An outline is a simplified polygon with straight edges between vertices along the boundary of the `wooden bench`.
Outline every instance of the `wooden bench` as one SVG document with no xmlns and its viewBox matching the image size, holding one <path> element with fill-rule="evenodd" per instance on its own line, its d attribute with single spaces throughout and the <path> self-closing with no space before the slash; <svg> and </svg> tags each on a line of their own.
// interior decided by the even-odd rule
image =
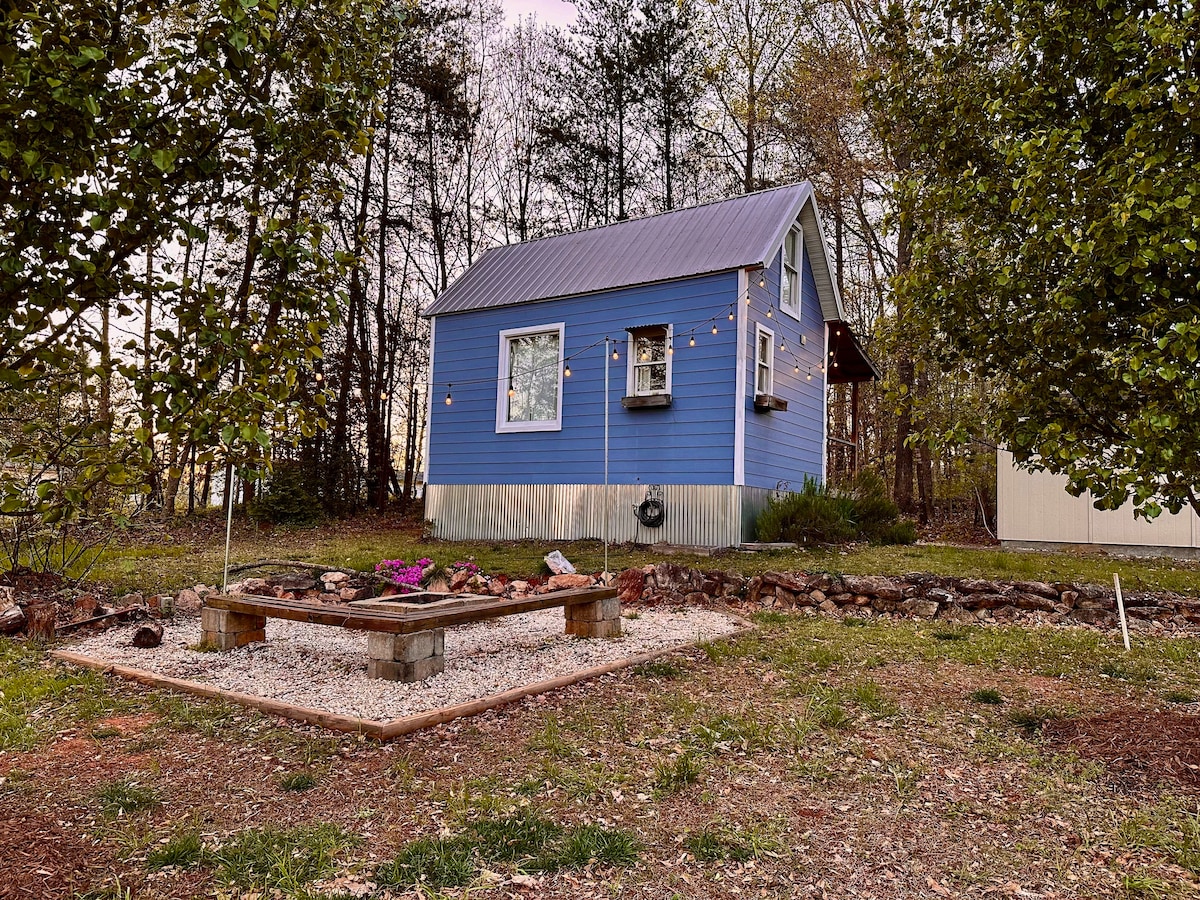
<svg viewBox="0 0 1200 900">
<path fill-rule="evenodd" d="M 582 637 L 615 637 L 621 634 L 620 606 L 616 588 L 594 587 L 558 591 L 515 600 L 473 595 L 435 595 L 440 599 L 426 606 L 408 605 L 419 595 L 402 595 L 343 606 L 336 606 L 249 595 L 210 595 L 202 610 L 202 643 L 226 651 L 265 639 L 265 625 L 267 617 L 368 631 L 368 676 L 396 681 L 417 682 L 444 670 L 444 627 L 477 622 L 536 610 L 563 607 L 566 633 Z"/>
</svg>

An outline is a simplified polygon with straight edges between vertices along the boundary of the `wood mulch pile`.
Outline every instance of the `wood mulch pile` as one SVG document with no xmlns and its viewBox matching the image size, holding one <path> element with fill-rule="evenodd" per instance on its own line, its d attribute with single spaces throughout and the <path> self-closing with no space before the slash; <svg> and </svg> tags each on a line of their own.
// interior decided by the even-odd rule
<svg viewBox="0 0 1200 900">
<path fill-rule="evenodd" d="M 1173 781 L 1190 792 L 1200 793 L 1200 716 L 1176 713 L 1130 709 L 1123 709 L 1095 716 L 1053 720 L 1044 724 L 1043 735 L 1053 746 L 1074 751 L 1083 759 L 1102 761 L 1114 778 L 1127 787 L 1148 787 L 1162 781 Z"/>
</svg>

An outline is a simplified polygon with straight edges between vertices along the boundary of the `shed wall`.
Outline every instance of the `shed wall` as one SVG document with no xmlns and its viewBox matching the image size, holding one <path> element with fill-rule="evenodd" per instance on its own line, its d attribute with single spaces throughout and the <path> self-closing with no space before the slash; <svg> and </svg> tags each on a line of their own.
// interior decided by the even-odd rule
<svg viewBox="0 0 1200 900">
<path fill-rule="evenodd" d="M 679 485 L 732 484 L 733 467 L 735 382 L 735 330 L 725 316 L 737 299 L 737 272 L 726 273 L 557 300 L 437 316 L 427 480 L 428 485 L 531 485 L 604 484 L 604 336 L 620 340 L 618 360 L 609 362 L 609 483 L 657 483 Z M 498 335 L 501 330 L 565 322 L 564 348 L 573 374 L 563 380 L 562 430 L 496 434 Z M 620 400 L 626 393 L 626 327 L 653 324 L 674 325 L 672 405 L 664 409 L 624 409 Z M 717 316 L 718 335 L 711 334 L 711 322 L 695 333 L 696 347 L 689 347 L 687 330 Z M 449 384 L 454 403 L 447 407 L 442 400 Z"/>
<path fill-rule="evenodd" d="M 1200 550 L 1200 519 L 1193 511 L 1186 509 L 1175 515 L 1164 513 L 1152 521 L 1135 519 L 1131 504 L 1116 510 L 1096 510 L 1090 495 L 1075 497 L 1066 492 L 1067 477 L 1044 472 L 1028 472 L 1016 468 L 1011 452 L 1000 450 L 997 463 L 997 537 L 1006 544 L 1092 544 L 1152 552 L 1158 548 L 1171 552 Z"/>
<path fill-rule="evenodd" d="M 822 370 L 825 324 L 806 243 L 802 268 L 801 317 L 799 321 L 779 310 L 781 254 L 777 255 L 766 271 L 766 288 L 759 288 L 757 273 L 751 271 L 749 319 L 746 335 L 747 395 L 745 399 L 745 484 L 770 490 L 782 485 L 799 491 L 806 476 L 820 481 L 824 454 L 824 408 L 825 374 Z M 756 322 L 774 332 L 775 355 L 774 394 L 788 402 L 787 411 L 757 411 L 754 407 Z"/>
</svg>

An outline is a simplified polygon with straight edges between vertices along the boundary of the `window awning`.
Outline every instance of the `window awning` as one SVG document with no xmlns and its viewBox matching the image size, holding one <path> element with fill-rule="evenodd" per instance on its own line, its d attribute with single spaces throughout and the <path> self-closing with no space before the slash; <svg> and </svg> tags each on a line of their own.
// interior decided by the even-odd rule
<svg viewBox="0 0 1200 900">
<path fill-rule="evenodd" d="M 847 324 L 843 321 L 836 320 L 827 322 L 828 338 L 828 353 L 827 384 L 840 384 L 879 380 L 882 376 L 876 365 L 867 355 Z"/>
</svg>

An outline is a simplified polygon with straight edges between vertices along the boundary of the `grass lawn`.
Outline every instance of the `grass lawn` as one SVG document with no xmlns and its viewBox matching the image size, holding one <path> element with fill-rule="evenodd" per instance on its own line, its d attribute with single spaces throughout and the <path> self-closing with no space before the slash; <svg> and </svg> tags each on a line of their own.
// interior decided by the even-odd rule
<svg viewBox="0 0 1200 900">
<path fill-rule="evenodd" d="M 860 546 L 850 550 L 779 551 L 762 553 L 725 551 L 711 557 L 678 553 L 667 557 L 652 549 L 622 545 L 611 548 L 608 567 L 614 571 L 667 559 L 703 569 L 728 569 L 749 575 L 771 570 L 826 571 L 847 574 L 902 574 L 921 570 L 953 576 L 1111 584 L 1113 572 L 1119 573 L 1125 590 L 1166 590 L 1200 596 L 1200 566 L 1167 559 L 1117 559 L 1098 554 L 1013 552 L 996 549 L 922 545 L 903 547 Z M 487 572 L 526 576 L 543 569 L 542 557 L 551 549 L 560 549 L 582 571 L 599 572 L 604 566 L 603 546 L 599 541 L 490 543 L 442 542 L 423 539 L 418 526 L 391 520 L 366 517 L 332 526 L 264 532 L 243 524 L 237 525 L 230 550 L 233 564 L 271 558 L 285 558 L 370 571 L 382 559 L 430 557 L 440 564 L 471 558 Z M 208 519 L 206 528 L 181 520 L 106 550 L 88 576 L 109 583 L 119 592 L 134 590 L 153 592 L 177 590 L 200 582 L 212 585 L 220 581 L 224 555 L 224 522 Z"/>
<path fill-rule="evenodd" d="M 1200 690 L 1197 640 L 1140 638 L 1128 657 L 1113 637 L 1082 630 L 1001 628 L 946 629 L 932 623 L 845 620 L 763 613 L 758 632 L 383 745 L 287 725 L 242 710 L 132 687 L 44 662 L 39 652 L 0 639 L 0 857 L 10 862 L 0 896 L 97 898 L 263 896 L 286 898 L 423 897 L 950 897 L 1196 897 L 1200 860 L 1200 779 L 1157 758 L 1140 768 L 1120 755 L 1077 751 L 1055 735 L 1055 726 L 1116 711 L 1145 722 L 1191 710 Z"/>
</svg>

